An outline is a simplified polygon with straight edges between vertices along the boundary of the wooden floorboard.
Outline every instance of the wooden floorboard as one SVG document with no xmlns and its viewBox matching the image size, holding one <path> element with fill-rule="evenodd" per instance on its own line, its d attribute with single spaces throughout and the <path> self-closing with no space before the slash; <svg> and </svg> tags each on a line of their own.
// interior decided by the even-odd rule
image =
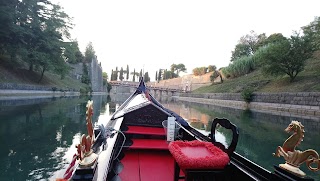
<svg viewBox="0 0 320 181">
<path fill-rule="evenodd" d="M 126 150 L 124 158 L 120 161 L 123 165 L 123 169 L 119 175 L 122 181 L 161 181 L 169 181 L 173 180 L 174 168 L 174 162 L 173 158 L 170 153 L 171 152 L 166 151 L 152 150 Z"/>
<path fill-rule="evenodd" d="M 173 180 L 174 168 L 174 162 L 173 158 L 170 153 L 162 152 L 157 152 L 159 153 L 153 152 L 141 152 L 139 153 L 140 171 L 140 175 L 141 181 L 169 181 Z"/>
<path fill-rule="evenodd" d="M 123 169 L 119 174 L 121 181 L 140 181 L 139 168 L 139 153 L 137 152 L 126 152 L 124 157 L 121 161 L 121 162 L 123 165 Z"/>
</svg>

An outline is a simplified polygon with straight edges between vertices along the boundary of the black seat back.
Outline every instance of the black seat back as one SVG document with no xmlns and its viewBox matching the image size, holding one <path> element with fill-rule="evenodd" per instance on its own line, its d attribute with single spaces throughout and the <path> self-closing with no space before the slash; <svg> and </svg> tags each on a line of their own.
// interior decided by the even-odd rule
<svg viewBox="0 0 320 181">
<path fill-rule="evenodd" d="M 223 118 L 215 118 L 212 124 L 210 137 L 213 144 L 218 147 L 225 152 L 230 156 L 235 150 L 237 145 L 239 133 L 237 126 L 232 123 L 227 119 Z M 218 123 L 223 127 L 232 131 L 233 135 L 231 143 L 227 148 L 221 143 L 216 141 L 215 136 L 215 131 Z"/>
</svg>

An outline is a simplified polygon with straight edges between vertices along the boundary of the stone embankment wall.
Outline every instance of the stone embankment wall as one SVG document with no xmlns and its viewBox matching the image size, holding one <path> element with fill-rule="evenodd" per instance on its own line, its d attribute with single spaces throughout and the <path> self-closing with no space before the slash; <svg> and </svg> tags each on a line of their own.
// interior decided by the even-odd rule
<svg viewBox="0 0 320 181">
<path fill-rule="evenodd" d="M 102 69 L 101 64 L 99 64 L 97 58 L 96 58 L 92 60 L 88 67 L 89 71 L 89 74 L 91 82 L 92 90 L 95 92 L 102 92 L 103 90 L 103 86 Z"/>
<path fill-rule="evenodd" d="M 12 96 L 26 96 L 26 97 L 30 96 L 47 97 L 51 97 L 70 96 L 76 96 L 80 95 L 80 92 L 76 90 L 70 89 L 59 89 L 55 87 L 46 86 L 34 85 L 23 84 L 9 83 L 0 83 L 0 100 L 7 99 L 12 99 L 11 95 Z"/>
<path fill-rule="evenodd" d="M 112 86 L 112 89 L 110 90 L 110 94 L 129 94 L 134 92 L 135 88 L 122 86 Z"/>
<path fill-rule="evenodd" d="M 31 99 L 36 97 L 39 98 L 57 97 L 74 96 L 79 96 L 80 94 L 80 92 L 67 91 L 51 91 L 33 90 L 1 90 L 0 88 L 0 100 L 6 100 L 23 99 Z"/>
<path fill-rule="evenodd" d="M 162 80 L 158 82 L 153 82 L 147 83 L 148 86 L 159 87 L 174 89 L 181 89 L 187 91 L 192 91 L 200 87 L 211 85 L 210 76 L 211 74 L 212 76 L 212 72 L 201 76 L 195 76 L 191 74 L 189 75 L 185 75 L 177 78 L 165 80 Z"/>
<path fill-rule="evenodd" d="M 178 99 L 186 101 L 193 102 L 222 106 L 227 107 L 233 107 L 243 109 L 249 108 L 255 110 L 262 110 L 269 111 L 284 112 L 288 114 L 293 114 L 315 116 L 320 116 L 320 93 L 316 92 L 290 93 L 253 93 L 253 100 L 248 104 L 245 102 L 243 100 L 240 93 L 219 93 L 197 94 L 180 94 Z"/>
<path fill-rule="evenodd" d="M 8 83 L 0 83 L 0 90 L 31 90 L 48 91 L 52 91 L 53 87 L 46 86 L 32 85 L 24 84 Z"/>
<path fill-rule="evenodd" d="M 96 58 L 92 59 L 91 63 L 87 63 L 88 70 L 89 72 L 89 76 L 91 83 L 92 90 L 95 92 L 100 92 L 104 91 L 103 83 L 102 70 L 101 64 L 98 63 L 97 56 Z M 72 71 L 70 72 L 70 76 L 80 81 L 83 74 L 83 63 L 80 63 L 76 64 L 69 64 L 70 67 L 72 67 Z"/>
<path fill-rule="evenodd" d="M 196 104 L 197 106 L 206 110 L 211 110 L 214 112 L 219 113 L 219 116 L 223 117 L 227 117 L 231 120 L 242 118 L 250 117 L 251 118 L 259 118 L 255 120 L 257 121 L 251 124 L 255 125 L 268 123 L 269 123 L 275 128 L 276 127 L 280 129 L 282 129 L 289 125 L 287 124 L 293 120 L 298 120 L 306 127 L 304 128 L 308 130 L 308 133 L 318 134 L 319 133 L 320 125 L 320 117 L 303 115 L 293 115 L 289 113 L 285 112 L 265 111 L 252 111 L 248 110 L 246 111 L 239 109 L 235 109 L 231 107 L 226 107 L 196 103 L 190 103 L 191 106 L 192 105 Z M 187 101 L 186 104 L 189 104 Z M 203 119 L 202 117 L 201 120 Z"/>
<path fill-rule="evenodd" d="M 254 93 L 252 98 L 253 98 L 252 102 L 256 102 L 275 103 L 288 104 L 301 105 L 320 106 L 320 92 L 301 92 L 295 93 L 283 92 L 281 93 Z M 180 96 L 185 97 L 205 98 L 212 99 L 228 100 L 243 101 L 243 98 L 242 98 L 240 93 L 213 93 L 199 94 L 195 94 L 181 93 Z"/>
</svg>

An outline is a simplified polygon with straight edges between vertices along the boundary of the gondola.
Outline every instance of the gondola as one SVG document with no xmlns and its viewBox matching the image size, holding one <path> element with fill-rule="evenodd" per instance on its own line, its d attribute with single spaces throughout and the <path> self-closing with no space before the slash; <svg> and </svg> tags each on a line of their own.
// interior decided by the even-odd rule
<svg viewBox="0 0 320 181">
<path fill-rule="evenodd" d="M 93 113 L 92 102 L 88 100 L 86 116 L 88 135 L 82 135 L 80 144 L 77 145 L 77 152 L 74 156 L 72 161 L 66 171 L 63 178 L 57 180 L 92 181 L 90 180 L 103 181 L 151 181 L 206 180 L 313 180 L 308 177 L 302 178 L 275 165 L 273 171 L 267 170 L 242 156 L 235 151 L 240 133 L 237 127 L 230 120 L 223 118 L 215 118 L 211 126 L 211 132 L 209 136 L 203 134 L 188 124 L 188 122 L 174 112 L 166 108 L 162 105 L 150 94 L 144 82 L 143 78 L 140 78 L 140 83 L 133 94 L 118 108 L 105 125 L 92 125 L 91 117 Z M 215 139 L 216 129 L 218 126 L 226 129 L 230 129 L 232 133 L 232 140 L 230 144 L 220 143 Z"/>
</svg>

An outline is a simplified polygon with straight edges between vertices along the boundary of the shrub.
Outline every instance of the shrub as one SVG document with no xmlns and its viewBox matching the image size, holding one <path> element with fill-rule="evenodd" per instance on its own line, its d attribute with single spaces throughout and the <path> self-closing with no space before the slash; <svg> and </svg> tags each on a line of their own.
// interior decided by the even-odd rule
<svg viewBox="0 0 320 181">
<path fill-rule="evenodd" d="M 197 67 L 193 69 L 193 75 L 198 76 L 203 75 L 207 73 L 208 67 Z"/>
<path fill-rule="evenodd" d="M 87 95 L 89 92 L 91 94 L 93 91 L 90 86 L 88 86 L 84 88 L 80 88 L 80 94 L 83 95 Z"/>
<path fill-rule="evenodd" d="M 108 81 L 107 83 L 107 92 L 109 93 L 112 88 L 112 86 Z"/>
<path fill-rule="evenodd" d="M 213 83 L 216 78 L 220 76 L 218 71 L 213 71 L 211 75 L 210 76 L 210 81 Z"/>
<path fill-rule="evenodd" d="M 250 103 L 252 101 L 253 93 L 253 89 L 249 88 L 244 89 L 241 93 L 241 96 L 245 102 Z"/>
<path fill-rule="evenodd" d="M 239 77 L 243 75 L 247 74 L 251 72 L 257 68 L 256 61 L 252 56 L 244 56 L 238 59 L 237 59 L 230 64 L 229 65 L 229 66 L 222 69 L 223 74 L 228 78 L 234 78 Z"/>
</svg>

